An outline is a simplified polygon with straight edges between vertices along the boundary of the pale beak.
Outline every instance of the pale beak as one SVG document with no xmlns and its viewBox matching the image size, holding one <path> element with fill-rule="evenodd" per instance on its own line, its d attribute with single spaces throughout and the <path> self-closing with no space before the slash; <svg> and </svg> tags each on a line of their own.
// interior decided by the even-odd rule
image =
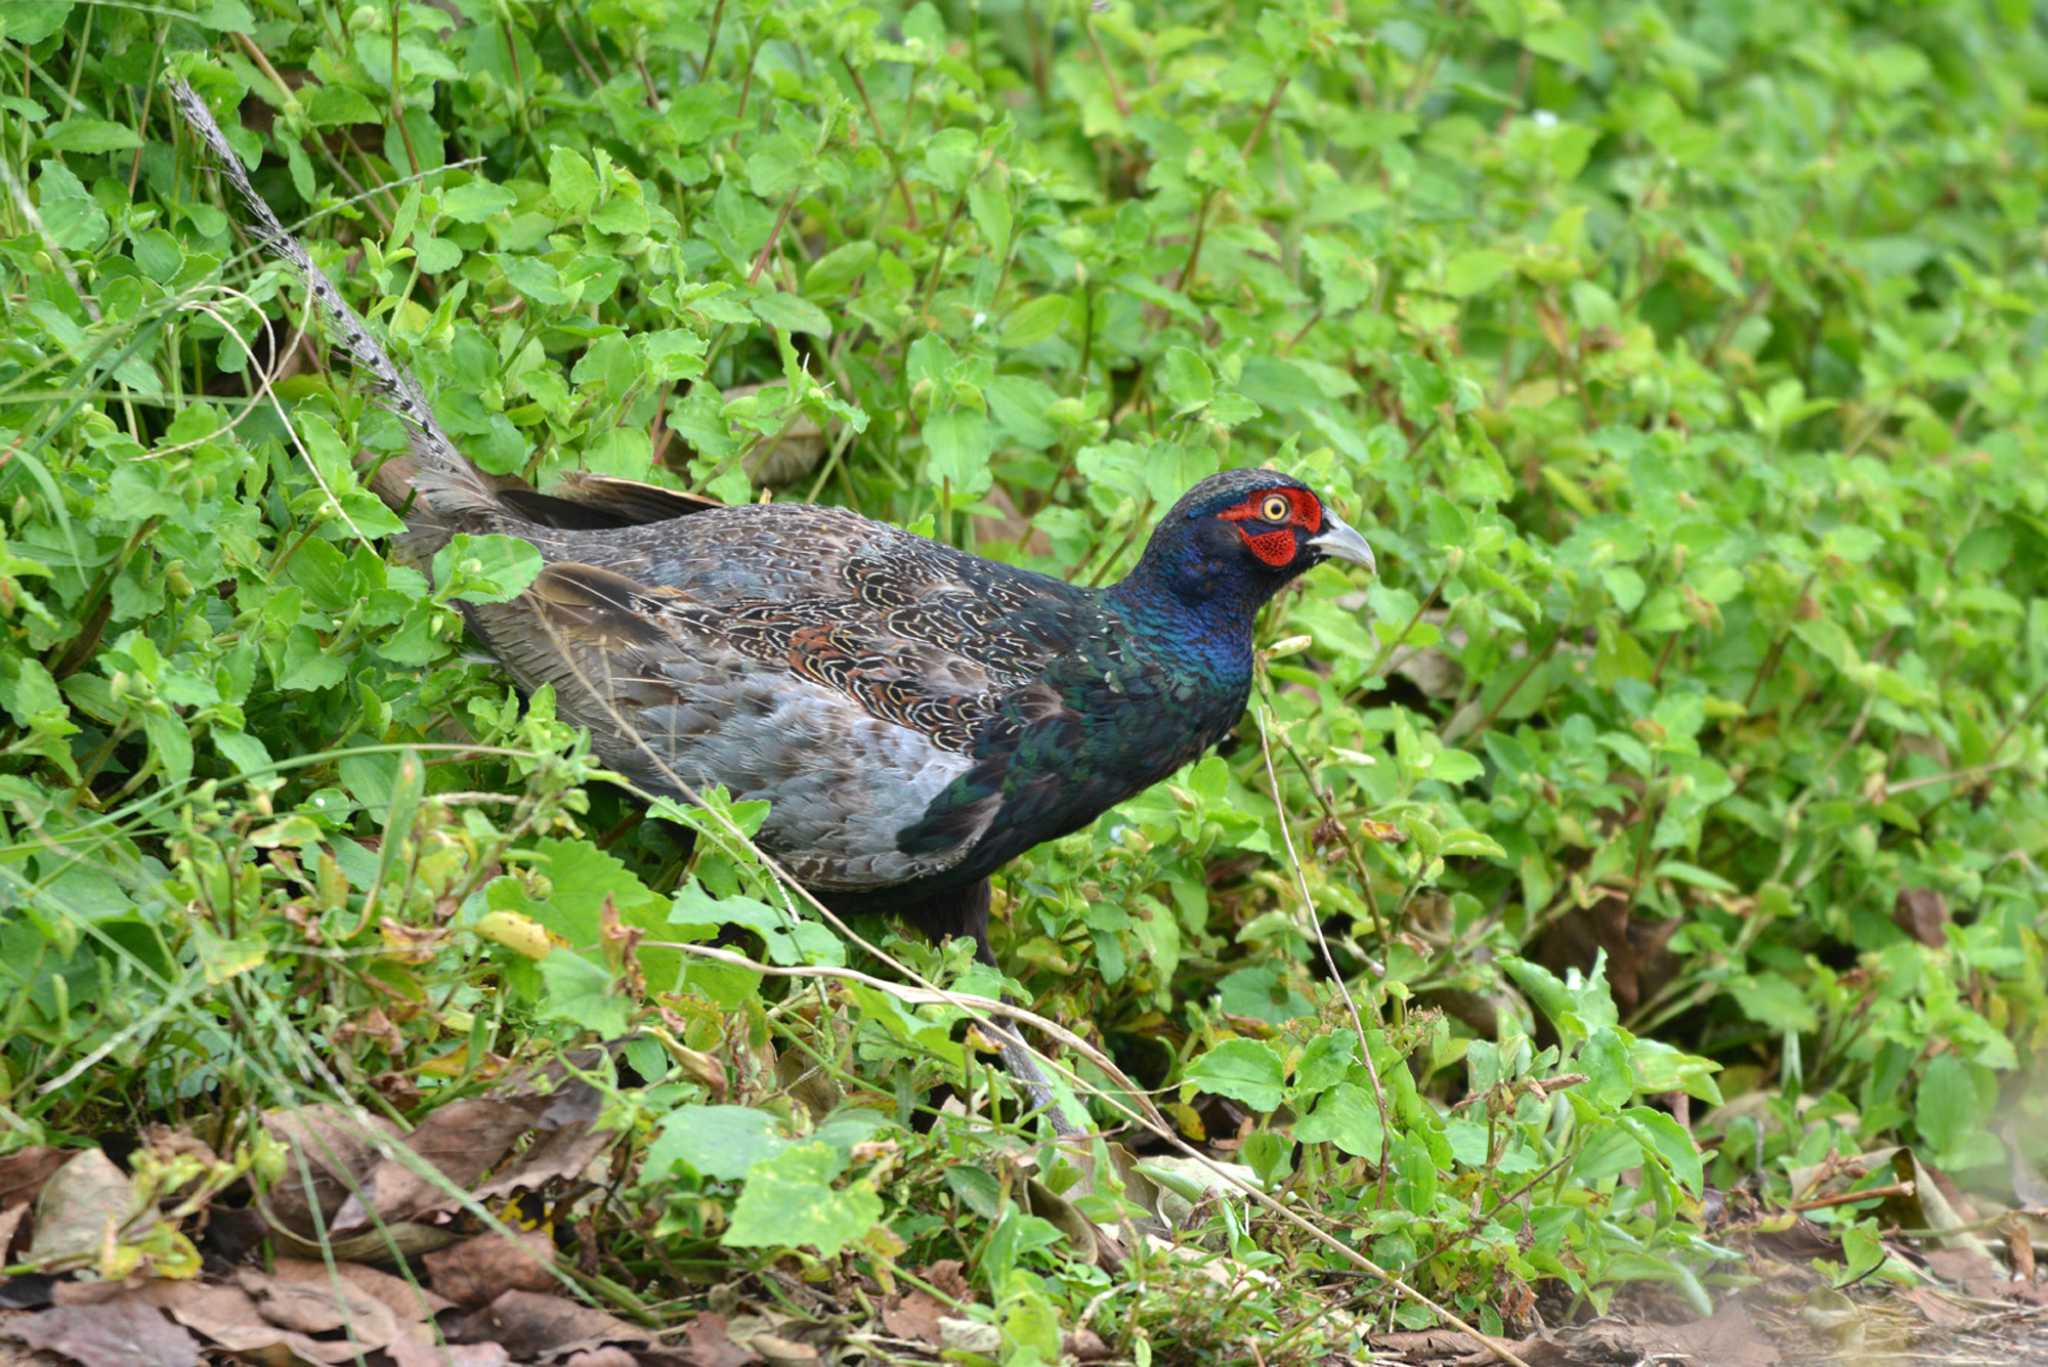
<svg viewBox="0 0 2048 1367">
<path fill-rule="evenodd" d="M 1375 557 L 1369 545 L 1362 535 L 1326 508 L 1323 515 L 1325 530 L 1306 543 L 1327 558 L 1337 559 L 1364 566 L 1369 572 L 1377 573 Z"/>
</svg>

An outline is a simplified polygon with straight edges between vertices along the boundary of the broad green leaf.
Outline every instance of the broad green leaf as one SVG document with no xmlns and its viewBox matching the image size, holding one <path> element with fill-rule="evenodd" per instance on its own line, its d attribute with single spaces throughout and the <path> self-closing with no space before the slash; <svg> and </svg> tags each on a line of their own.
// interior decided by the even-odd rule
<svg viewBox="0 0 2048 1367">
<path fill-rule="evenodd" d="M 862 1179 L 837 1189 L 832 1184 L 847 1166 L 844 1157 L 830 1145 L 814 1141 L 795 1145 L 748 1166 L 744 1187 L 721 1242 L 728 1247 L 782 1248 L 809 1247 L 828 1259 L 866 1235 L 882 1216 L 882 1202 L 870 1183 Z"/>
<path fill-rule="evenodd" d="M 1268 1112 L 1279 1106 L 1283 1098 L 1284 1067 L 1281 1060 L 1269 1045 L 1259 1041 L 1240 1038 L 1225 1041 L 1200 1055 L 1189 1064 L 1183 1074 L 1184 1084 L 1240 1101 L 1257 1111 Z"/>
<path fill-rule="evenodd" d="M 777 1155 L 793 1143 L 783 1134 L 780 1120 L 766 1111 L 734 1105 L 685 1105 L 663 1117 L 645 1158 L 645 1172 L 649 1178 L 659 1178 L 681 1163 L 703 1177 L 724 1180 L 742 1179 L 755 1164 Z"/>
<path fill-rule="evenodd" d="M 529 543 L 515 537 L 499 534 L 472 535 L 457 533 L 433 558 L 433 579 L 445 595 L 463 601 L 483 603 L 507 602 L 524 592 L 539 574 L 543 564 L 540 552 Z"/>
</svg>

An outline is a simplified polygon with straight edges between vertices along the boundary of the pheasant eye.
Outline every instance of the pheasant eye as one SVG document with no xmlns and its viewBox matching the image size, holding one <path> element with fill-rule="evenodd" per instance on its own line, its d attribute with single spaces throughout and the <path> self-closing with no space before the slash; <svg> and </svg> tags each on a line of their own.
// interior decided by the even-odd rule
<svg viewBox="0 0 2048 1367">
<path fill-rule="evenodd" d="M 1265 520 L 1278 523 L 1287 522 L 1291 513 L 1291 503 L 1285 498 L 1278 495 L 1270 495 L 1261 504 L 1260 515 Z"/>
</svg>

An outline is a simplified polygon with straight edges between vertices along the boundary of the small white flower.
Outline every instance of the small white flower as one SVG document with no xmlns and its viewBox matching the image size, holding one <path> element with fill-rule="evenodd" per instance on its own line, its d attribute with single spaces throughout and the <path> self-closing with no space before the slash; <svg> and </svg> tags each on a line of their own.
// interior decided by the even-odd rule
<svg viewBox="0 0 2048 1367">
<path fill-rule="evenodd" d="M 1554 112 L 1538 108 L 1531 116 L 1532 122 L 1538 127 L 1546 130 L 1555 127 L 1559 121 L 1557 116 Z"/>
</svg>

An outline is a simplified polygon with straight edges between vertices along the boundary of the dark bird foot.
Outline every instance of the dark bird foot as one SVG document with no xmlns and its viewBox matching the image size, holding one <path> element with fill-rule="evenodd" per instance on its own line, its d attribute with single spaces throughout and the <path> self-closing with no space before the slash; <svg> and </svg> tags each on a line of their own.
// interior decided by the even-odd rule
<svg viewBox="0 0 2048 1367">
<path fill-rule="evenodd" d="M 999 969 L 988 938 L 991 885 L 985 877 L 968 888 L 931 894 L 896 909 L 903 918 L 937 944 L 957 935 L 973 939 L 977 960 Z M 1059 1136 L 1072 1136 L 1083 1132 L 1067 1117 L 1036 1058 L 1017 1030 L 1006 1022 L 990 1020 L 984 1028 L 995 1037 L 1004 1066 L 1024 1088 L 1034 1109 L 1042 1110 Z"/>
</svg>

